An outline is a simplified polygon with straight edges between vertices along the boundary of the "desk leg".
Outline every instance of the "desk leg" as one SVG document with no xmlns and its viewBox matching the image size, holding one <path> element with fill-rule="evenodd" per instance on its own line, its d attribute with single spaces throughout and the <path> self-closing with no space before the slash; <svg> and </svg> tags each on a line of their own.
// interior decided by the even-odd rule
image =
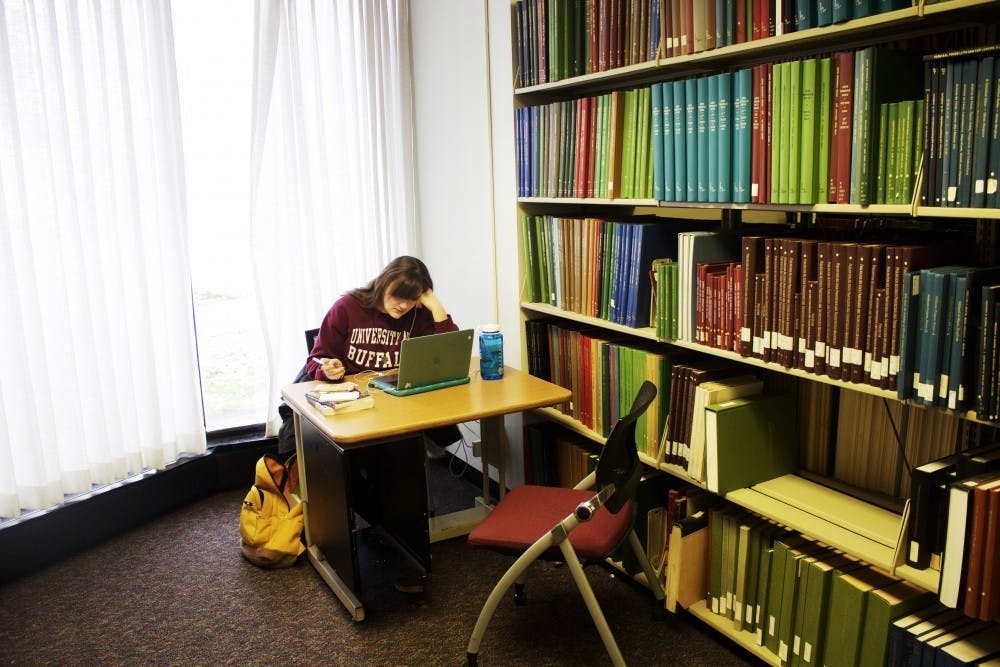
<svg viewBox="0 0 1000 667">
<path fill-rule="evenodd" d="M 365 619 L 363 606 L 355 593 L 359 582 L 359 571 L 353 513 L 349 499 L 350 490 L 343 452 L 321 434 L 308 420 L 303 420 L 296 412 L 295 417 L 296 447 L 300 476 L 300 494 L 303 504 L 307 554 L 310 561 L 356 622 Z"/>
<path fill-rule="evenodd" d="M 498 474 L 499 499 L 503 498 L 505 494 L 506 444 L 504 429 L 504 419 L 502 415 L 480 419 L 480 425 L 483 456 L 483 499 L 487 504 L 491 504 L 489 468 L 489 462 L 494 459 Z"/>
</svg>

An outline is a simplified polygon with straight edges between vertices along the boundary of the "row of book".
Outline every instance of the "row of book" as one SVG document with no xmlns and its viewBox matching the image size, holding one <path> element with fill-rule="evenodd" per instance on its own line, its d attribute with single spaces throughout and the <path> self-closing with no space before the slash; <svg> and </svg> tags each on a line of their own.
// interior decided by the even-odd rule
<svg viewBox="0 0 1000 667">
<path fill-rule="evenodd" d="M 752 68 L 687 79 L 517 110 L 518 193 L 520 197 L 651 198 L 662 201 L 792 204 L 911 204 L 923 164 L 922 203 L 936 206 L 997 207 L 997 174 L 1000 169 L 1000 86 L 994 85 L 999 64 L 993 56 L 956 60 L 943 53 L 924 68 L 917 52 L 871 47 L 825 57 L 756 65 Z"/>
<path fill-rule="evenodd" d="M 669 397 L 669 353 L 662 353 L 650 345 L 643 347 L 638 343 L 611 336 L 607 332 L 548 320 L 530 320 L 525 322 L 529 369 L 531 374 L 572 390 L 572 402 L 555 407 L 591 430 L 607 438 L 618 419 L 628 413 L 637 391 L 644 381 L 648 380 L 658 387 L 657 396 L 636 423 L 636 435 L 638 451 L 655 457 L 660 445 Z"/>
<path fill-rule="evenodd" d="M 526 484 L 572 488 L 594 470 L 599 455 L 594 453 L 595 443 L 585 443 L 582 438 L 549 422 L 525 425 L 523 430 L 524 462 L 524 479 Z"/>
<path fill-rule="evenodd" d="M 518 196 L 527 197 L 627 198 L 643 199 L 653 197 L 653 159 L 651 121 L 651 88 L 640 88 L 536 106 L 516 109 L 517 136 Z"/>
<path fill-rule="evenodd" d="M 662 0 L 517 0 L 512 6 L 515 33 L 515 48 L 517 56 L 517 82 L 519 87 L 531 86 L 595 72 L 619 68 L 656 59 L 660 54 Z"/>
<path fill-rule="evenodd" d="M 522 246 L 525 250 L 526 282 L 526 296 L 530 301 L 552 305 L 562 309 L 632 327 L 650 326 L 651 295 L 652 285 L 647 274 L 654 258 L 676 254 L 677 235 L 675 230 L 658 223 L 633 223 L 604 221 L 592 218 L 583 219 L 523 215 L 521 219 Z"/>
<path fill-rule="evenodd" d="M 901 303 L 901 330 L 905 332 L 901 340 L 899 398 L 911 398 L 918 403 L 958 409 L 971 406 L 982 419 L 993 420 L 999 417 L 996 359 L 997 342 L 995 336 L 997 298 L 1000 293 L 1000 267 L 986 269 L 956 266 L 945 266 L 904 273 Z"/>
<path fill-rule="evenodd" d="M 710 567 L 707 604 L 714 613 L 732 621 L 734 629 L 747 631 L 783 665 L 934 665 L 973 664 L 1000 651 L 1000 631 L 995 623 L 971 619 L 940 604 L 932 593 L 852 557 L 739 508 L 729 507 L 709 511 Z"/>
<path fill-rule="evenodd" d="M 921 200 L 923 205 L 984 208 L 995 208 L 999 205 L 997 181 L 1000 170 L 1000 120 L 996 117 L 1000 106 L 1000 59 L 993 53 L 957 58 L 935 58 L 925 63 L 924 88 L 927 109 L 925 171 Z"/>
<path fill-rule="evenodd" d="M 512 4 L 517 60 L 517 84 L 521 88 L 665 58 L 676 57 L 840 22 L 910 6 L 910 0 L 852 0 L 841 2 L 830 0 L 517 0 Z"/>
</svg>

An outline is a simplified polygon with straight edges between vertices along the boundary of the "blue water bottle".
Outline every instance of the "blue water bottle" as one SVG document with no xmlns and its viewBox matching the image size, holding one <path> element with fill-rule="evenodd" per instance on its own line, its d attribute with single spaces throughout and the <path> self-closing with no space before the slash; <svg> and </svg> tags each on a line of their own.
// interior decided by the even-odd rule
<svg viewBox="0 0 1000 667">
<path fill-rule="evenodd" d="M 483 325 L 479 338 L 480 356 L 480 369 L 482 378 L 488 380 L 502 379 L 504 372 L 503 349 L 503 337 L 498 324 Z"/>
</svg>

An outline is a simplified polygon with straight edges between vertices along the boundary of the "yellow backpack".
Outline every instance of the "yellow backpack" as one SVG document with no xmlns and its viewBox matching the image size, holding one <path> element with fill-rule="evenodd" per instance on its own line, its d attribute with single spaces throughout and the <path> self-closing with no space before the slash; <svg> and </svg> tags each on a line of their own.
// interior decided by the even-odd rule
<svg viewBox="0 0 1000 667">
<path fill-rule="evenodd" d="M 279 568 L 291 566 L 304 551 L 302 535 L 304 525 L 303 506 L 294 493 L 298 485 L 299 475 L 295 453 L 283 462 L 273 455 L 266 454 L 256 463 L 255 482 L 244 499 L 240 519 L 241 548 L 243 556 L 253 563 L 264 568 Z"/>
</svg>

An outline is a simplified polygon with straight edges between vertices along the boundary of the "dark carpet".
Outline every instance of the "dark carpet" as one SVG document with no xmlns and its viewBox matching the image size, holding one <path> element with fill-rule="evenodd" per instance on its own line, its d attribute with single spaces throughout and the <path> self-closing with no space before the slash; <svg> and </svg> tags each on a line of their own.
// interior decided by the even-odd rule
<svg viewBox="0 0 1000 667">
<path fill-rule="evenodd" d="M 243 560 L 239 551 L 238 515 L 245 489 L 216 494 L 70 558 L 0 587 L 0 664 L 29 665 L 460 665 L 481 604 L 512 559 L 468 547 L 463 538 L 432 545 L 433 571 L 423 596 L 399 594 L 389 583 L 365 592 L 367 621 L 355 624 L 307 560 L 286 570 L 264 571 Z M 566 568 L 539 562 L 527 579 L 529 606 L 516 608 L 510 598 L 501 604 L 488 629 L 480 652 L 481 665 L 609 665 L 604 647 Z M 598 565 L 585 570 L 627 662 L 633 665 L 698 665 L 755 664 L 751 656 L 687 614 L 655 622 L 650 613 L 650 595 Z"/>
</svg>

